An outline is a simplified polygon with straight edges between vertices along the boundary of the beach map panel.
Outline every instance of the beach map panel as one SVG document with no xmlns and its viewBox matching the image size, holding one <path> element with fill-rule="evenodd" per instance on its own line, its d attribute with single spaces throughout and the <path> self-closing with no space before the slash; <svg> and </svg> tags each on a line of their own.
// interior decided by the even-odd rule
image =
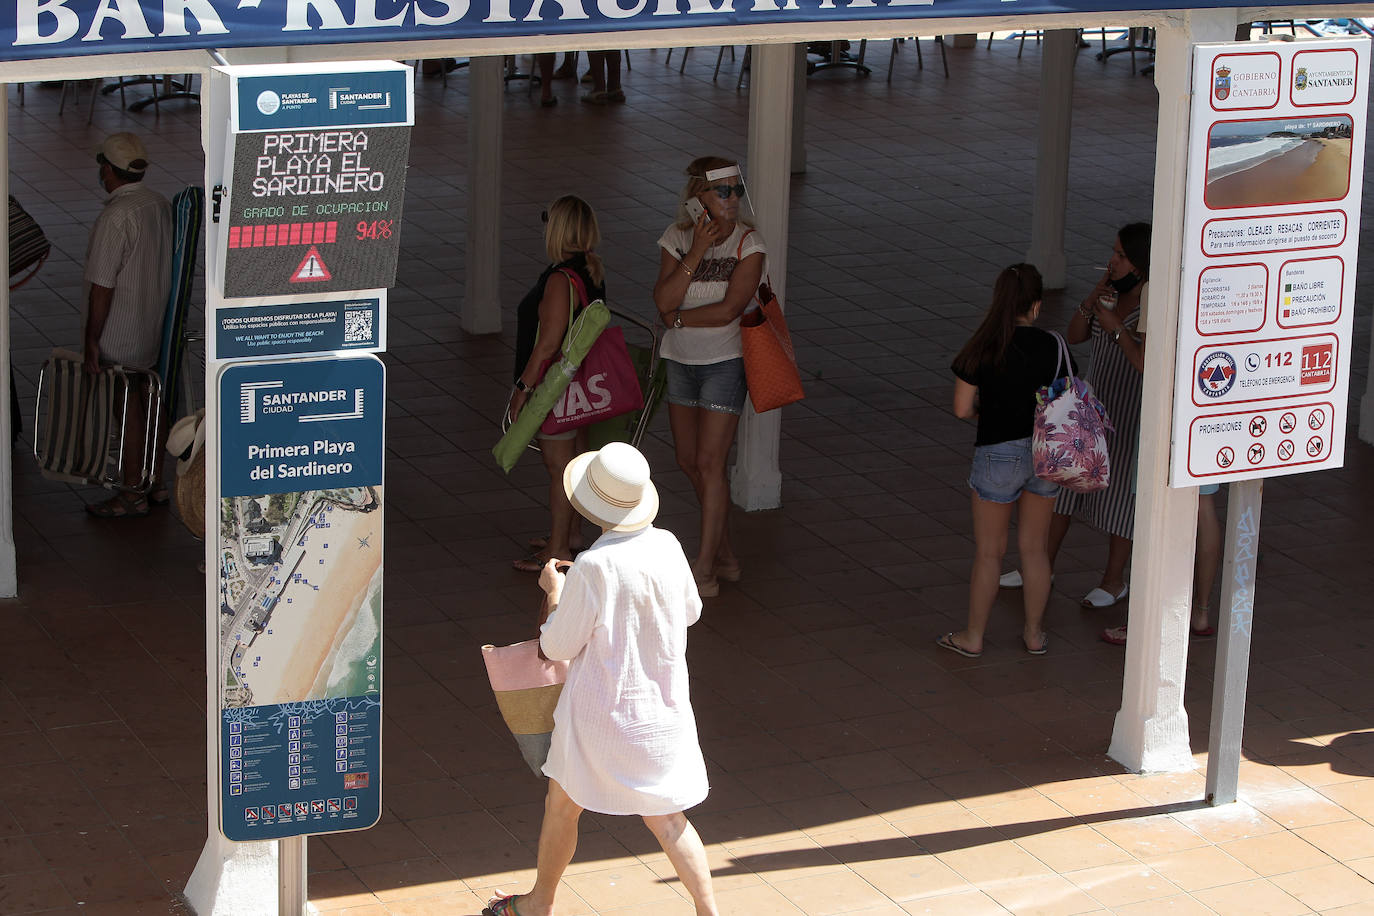
<svg viewBox="0 0 1374 916">
<path fill-rule="evenodd" d="M 374 357 L 229 365 L 221 375 L 220 513 L 217 530 L 220 736 L 221 831 L 232 841 L 272 839 L 369 827 L 380 817 L 383 494 L 382 479 L 383 366 Z"/>
</svg>

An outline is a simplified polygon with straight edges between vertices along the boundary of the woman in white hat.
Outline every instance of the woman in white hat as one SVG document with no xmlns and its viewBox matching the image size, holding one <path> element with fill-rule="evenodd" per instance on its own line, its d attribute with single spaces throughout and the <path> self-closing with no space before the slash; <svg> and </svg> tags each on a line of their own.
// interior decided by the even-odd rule
<svg viewBox="0 0 1374 916">
<path fill-rule="evenodd" d="M 536 882 L 529 894 L 493 896 L 484 912 L 496 916 L 550 916 L 558 884 L 575 851 L 581 811 L 641 816 L 659 841 L 700 914 L 717 914 L 709 868 L 701 840 L 682 811 L 705 800 L 709 787 L 690 700 L 686 659 L 687 628 L 699 619 L 702 606 L 687 558 L 673 534 L 651 526 L 660 504 L 645 458 L 629 444 L 614 443 L 576 457 L 564 471 L 563 486 L 574 509 L 604 532 L 564 573 L 553 559 L 541 569 L 540 584 L 547 594 L 550 614 L 541 629 L 540 645 L 548 658 L 572 660 L 556 710 L 550 753 L 543 769 L 549 783 L 539 844 Z"/>
</svg>

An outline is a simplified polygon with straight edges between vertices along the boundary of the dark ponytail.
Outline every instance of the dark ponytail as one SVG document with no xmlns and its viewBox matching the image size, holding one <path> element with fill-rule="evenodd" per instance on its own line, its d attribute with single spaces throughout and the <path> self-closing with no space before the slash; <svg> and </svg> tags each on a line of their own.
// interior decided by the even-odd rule
<svg viewBox="0 0 1374 916">
<path fill-rule="evenodd" d="M 1043 281 L 1038 269 L 1029 263 L 1018 263 L 1005 268 L 998 276 L 994 286 L 992 302 L 981 324 L 955 358 L 952 369 L 962 378 L 976 378 L 983 368 L 1000 366 L 1004 360 L 1015 330 L 1017 319 L 1029 314 L 1036 303 L 1043 298 Z"/>
</svg>

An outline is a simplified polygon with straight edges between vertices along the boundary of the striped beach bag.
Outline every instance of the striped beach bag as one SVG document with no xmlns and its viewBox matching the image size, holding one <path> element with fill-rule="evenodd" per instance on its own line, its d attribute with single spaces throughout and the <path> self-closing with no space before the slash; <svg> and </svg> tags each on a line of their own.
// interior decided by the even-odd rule
<svg viewBox="0 0 1374 916">
<path fill-rule="evenodd" d="M 490 682 L 500 710 L 517 743 L 524 759 L 536 776 L 543 776 L 542 769 L 549 753 L 554 722 L 554 711 L 567 676 L 569 662 L 548 660 L 540 657 L 538 638 L 502 647 L 483 645 L 482 651 Z"/>
<path fill-rule="evenodd" d="M 44 365 L 46 397 L 41 407 L 46 413 L 34 426 L 38 433 L 35 444 L 35 453 L 42 475 L 50 479 L 79 483 L 99 481 L 104 475 L 110 443 L 113 406 L 118 383 L 112 370 L 107 369 L 94 376 L 84 372 L 82 355 L 55 348 Z"/>
</svg>

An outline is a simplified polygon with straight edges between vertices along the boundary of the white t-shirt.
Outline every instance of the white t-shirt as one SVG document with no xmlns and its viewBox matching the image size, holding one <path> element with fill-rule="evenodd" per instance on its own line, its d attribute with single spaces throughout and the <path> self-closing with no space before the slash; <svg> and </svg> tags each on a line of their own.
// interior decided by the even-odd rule
<svg viewBox="0 0 1374 916">
<path fill-rule="evenodd" d="M 724 241 L 708 249 L 695 271 L 681 306 L 683 311 L 719 302 L 724 299 L 732 272 L 739 261 L 757 252 L 766 253 L 766 246 L 759 232 L 737 223 L 734 232 Z M 683 364 L 704 365 L 742 357 L 739 323 L 737 319 L 728 325 L 708 328 L 688 327 L 667 329 L 661 345 L 661 356 Z M 681 228 L 674 224 L 664 232 L 657 244 L 672 256 L 679 258 L 691 248 L 693 227 Z M 752 302 L 747 310 L 752 310 L 758 306 Z"/>
</svg>

